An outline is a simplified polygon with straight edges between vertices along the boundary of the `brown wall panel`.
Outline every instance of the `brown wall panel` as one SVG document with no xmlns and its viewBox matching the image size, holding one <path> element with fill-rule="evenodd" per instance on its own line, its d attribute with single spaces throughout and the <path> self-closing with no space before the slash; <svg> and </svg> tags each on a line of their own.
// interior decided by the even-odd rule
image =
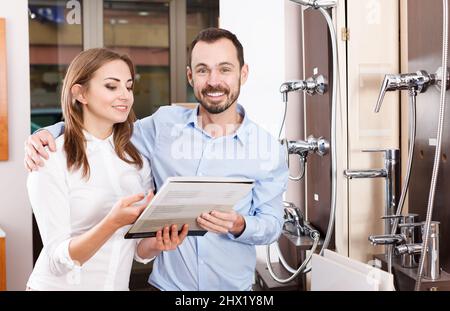
<svg viewBox="0 0 450 311">
<path fill-rule="evenodd" d="M 329 142 L 331 137 L 330 133 L 331 118 L 332 60 L 331 47 L 328 30 L 326 22 L 321 13 L 316 10 L 306 10 L 304 13 L 304 39 L 307 44 L 305 44 L 305 78 L 312 76 L 317 67 L 317 73 L 325 76 L 329 83 L 328 87 L 329 91 L 323 95 L 306 96 L 305 107 L 306 130 L 305 133 L 306 136 L 312 135 L 316 137 L 324 136 Z M 322 237 L 324 237 L 327 229 L 329 219 L 331 195 L 331 159 L 330 154 L 322 157 L 313 154 L 308 157 L 307 184 L 306 200 L 308 208 L 307 212 L 309 221 L 320 231 Z"/>
<path fill-rule="evenodd" d="M 417 133 L 416 146 L 409 193 L 409 212 L 418 213 L 421 221 L 425 220 L 435 151 L 435 146 L 430 146 L 429 139 L 436 137 L 437 131 L 440 95 L 440 91 L 434 87 L 430 87 L 426 93 L 417 95 Z M 442 44 L 442 0 L 408 0 L 408 61 L 409 71 L 425 70 L 433 74 L 441 66 Z M 439 175 L 432 219 L 441 222 L 440 233 L 440 260 L 443 270 L 450 271 L 450 166 L 447 158 L 450 154 L 450 133 L 449 129 L 450 121 L 450 92 L 448 92 L 447 99 L 442 151 L 444 159 L 441 159 Z"/>
</svg>

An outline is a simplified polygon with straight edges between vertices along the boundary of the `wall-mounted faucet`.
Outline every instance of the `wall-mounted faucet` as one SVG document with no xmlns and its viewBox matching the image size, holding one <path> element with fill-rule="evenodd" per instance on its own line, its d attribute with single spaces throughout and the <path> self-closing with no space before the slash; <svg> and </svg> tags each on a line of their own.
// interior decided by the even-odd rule
<svg viewBox="0 0 450 311">
<path fill-rule="evenodd" d="M 424 93 L 431 84 L 435 84 L 436 78 L 436 74 L 428 74 L 426 71 L 422 70 L 415 73 L 399 74 L 389 74 L 385 75 L 375 109 L 374 109 L 377 114 L 380 109 L 385 96 L 386 92 L 390 91 L 407 90 L 413 90 L 417 93 Z"/>
<path fill-rule="evenodd" d="M 313 152 L 321 156 L 328 154 L 329 150 L 329 142 L 322 137 L 316 138 L 310 135 L 306 141 L 300 140 L 292 141 L 288 141 L 288 154 L 306 155 Z"/>
<path fill-rule="evenodd" d="M 305 167 L 307 160 L 308 154 L 315 153 L 320 156 L 324 156 L 329 153 L 330 145 L 328 141 L 322 137 L 316 138 L 310 135 L 306 141 L 302 140 L 290 141 L 284 140 L 286 139 L 281 140 L 281 144 L 286 144 L 287 152 L 287 156 L 286 160 L 289 168 L 290 164 L 289 155 L 294 154 L 299 156 L 299 161 L 301 165 L 301 172 L 297 177 L 289 176 L 289 180 L 297 181 L 301 180 L 304 176 L 305 172 Z"/>
<path fill-rule="evenodd" d="M 399 196 L 400 166 L 400 154 L 399 149 L 384 149 L 380 150 L 363 150 L 363 152 L 384 152 L 384 168 L 367 170 L 345 170 L 344 174 L 348 179 L 359 178 L 385 178 L 385 215 L 393 215 L 398 202 Z M 385 234 L 387 235 L 391 233 L 391 219 L 385 219 Z"/>
<path fill-rule="evenodd" d="M 284 82 L 280 87 L 280 91 L 283 97 L 283 102 L 287 103 L 288 99 L 288 93 L 296 91 L 305 91 L 309 95 L 313 95 L 317 94 L 322 95 L 327 91 L 327 81 L 323 75 L 320 75 L 311 77 L 306 80 L 296 80 Z"/>
</svg>

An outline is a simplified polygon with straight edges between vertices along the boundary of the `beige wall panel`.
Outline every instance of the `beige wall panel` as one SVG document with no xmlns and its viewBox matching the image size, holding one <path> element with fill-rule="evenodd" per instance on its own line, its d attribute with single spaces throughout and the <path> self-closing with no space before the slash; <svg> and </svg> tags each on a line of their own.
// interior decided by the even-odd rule
<svg viewBox="0 0 450 311">
<path fill-rule="evenodd" d="M 385 73 L 397 73 L 399 69 L 399 2 L 390 0 L 348 0 L 347 13 L 350 38 L 348 45 L 348 137 L 349 169 L 374 169 L 383 167 L 383 155 L 379 153 L 362 153 L 362 149 L 399 148 L 399 94 L 394 92 L 387 94 L 380 113 L 376 114 L 372 111 L 376 103 L 382 81 Z M 384 230 L 383 222 L 379 219 L 384 213 L 384 179 L 356 180 L 349 181 L 349 257 L 364 261 L 370 260 L 372 254 L 382 252 L 382 248 L 375 248 L 369 244 L 367 237 L 372 234 L 381 234 Z"/>
</svg>

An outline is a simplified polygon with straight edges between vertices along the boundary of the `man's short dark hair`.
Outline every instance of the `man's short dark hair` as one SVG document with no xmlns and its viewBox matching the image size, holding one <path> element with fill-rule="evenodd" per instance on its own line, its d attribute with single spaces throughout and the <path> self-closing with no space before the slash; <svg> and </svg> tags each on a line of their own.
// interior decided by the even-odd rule
<svg viewBox="0 0 450 311">
<path fill-rule="evenodd" d="M 192 53 L 193 49 L 198 42 L 213 43 L 221 39 L 225 38 L 231 41 L 235 47 L 237 51 L 237 55 L 239 62 L 240 68 L 242 68 L 244 64 L 244 57 L 243 46 L 234 34 L 227 30 L 219 28 L 211 27 L 212 28 L 207 28 L 199 32 L 195 39 L 191 43 L 189 49 L 188 59 L 189 63 L 188 64 L 191 68 L 192 57 Z"/>
</svg>

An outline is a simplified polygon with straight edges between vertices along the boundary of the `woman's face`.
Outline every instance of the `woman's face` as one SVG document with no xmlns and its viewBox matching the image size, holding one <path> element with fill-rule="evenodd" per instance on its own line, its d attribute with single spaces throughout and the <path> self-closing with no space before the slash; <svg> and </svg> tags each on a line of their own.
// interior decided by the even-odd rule
<svg viewBox="0 0 450 311">
<path fill-rule="evenodd" d="M 121 60 L 115 60 L 105 64 L 96 71 L 90 81 L 87 89 L 84 93 L 83 112 L 84 122 L 95 122 L 96 125 L 106 125 L 110 126 L 117 123 L 125 122 L 132 107 L 134 100 L 132 86 L 133 88 L 133 82 L 130 70 L 127 64 Z"/>
</svg>

